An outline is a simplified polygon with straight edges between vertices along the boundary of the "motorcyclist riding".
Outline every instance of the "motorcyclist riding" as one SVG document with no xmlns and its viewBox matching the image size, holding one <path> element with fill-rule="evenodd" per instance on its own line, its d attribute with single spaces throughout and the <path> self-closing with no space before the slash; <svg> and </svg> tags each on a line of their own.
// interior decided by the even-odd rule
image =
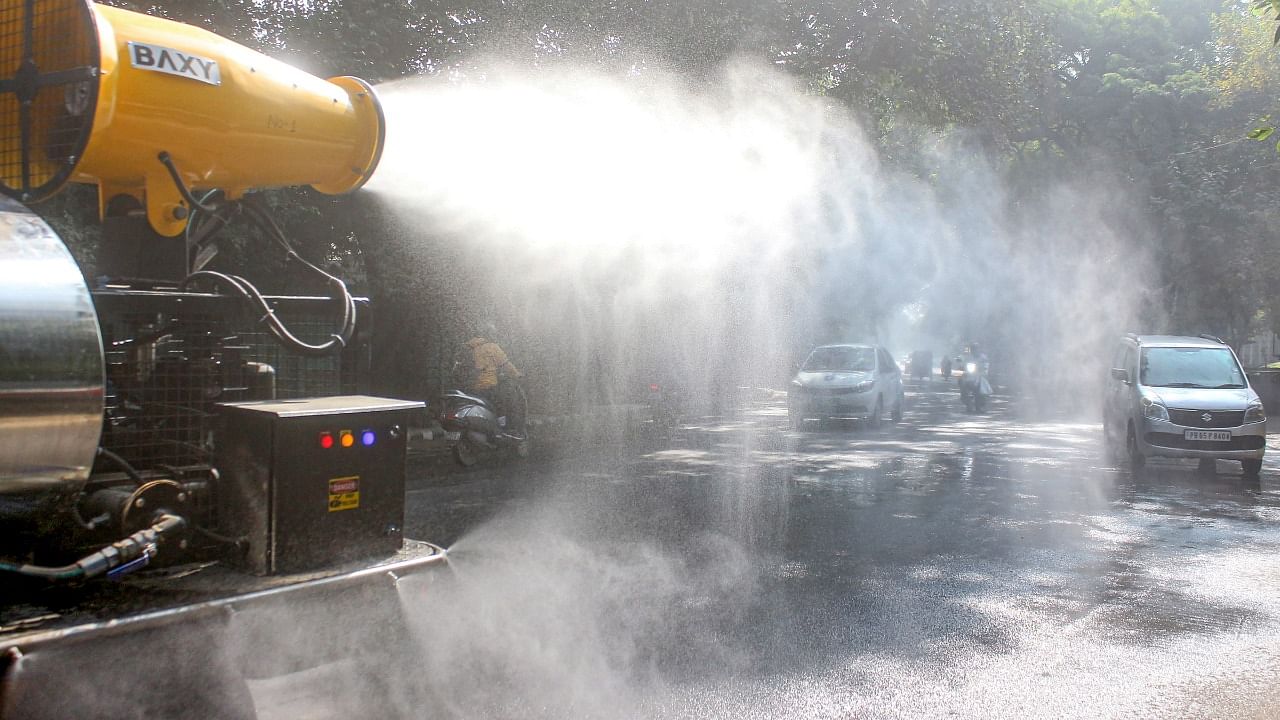
<svg viewBox="0 0 1280 720">
<path fill-rule="evenodd" d="M 492 323 L 484 323 L 475 337 L 463 344 L 470 355 L 461 364 L 465 372 L 464 385 L 467 391 L 488 401 L 499 415 L 499 423 L 509 432 L 520 433 L 524 428 L 523 403 L 514 400 L 519 390 L 514 381 L 523 375 L 497 343 L 489 338 L 496 336 L 496 329 Z"/>
<path fill-rule="evenodd" d="M 968 410 L 973 411 L 981 411 L 985 409 L 986 403 L 992 392 L 987 376 L 989 368 L 989 361 L 986 355 L 975 342 L 966 347 L 964 353 L 957 360 L 962 373 L 959 383 L 962 400 Z"/>
</svg>

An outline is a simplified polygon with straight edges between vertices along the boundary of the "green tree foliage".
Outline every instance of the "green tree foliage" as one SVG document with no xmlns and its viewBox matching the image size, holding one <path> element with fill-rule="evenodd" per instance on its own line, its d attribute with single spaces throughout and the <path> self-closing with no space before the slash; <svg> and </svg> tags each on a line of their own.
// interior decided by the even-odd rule
<svg viewBox="0 0 1280 720">
<path fill-rule="evenodd" d="M 1061 0 L 1057 4 L 1055 33 L 1060 51 L 1053 82 L 1046 89 L 1038 125 L 1028 127 L 1013 170 L 1026 178 L 1021 187 L 1044 187 L 1047 179 L 1104 167 L 1129 186 L 1139 189 L 1146 202 L 1139 208 L 1154 229 L 1149 248 L 1157 261 L 1150 324 L 1183 331 L 1210 330 L 1241 342 L 1258 328 L 1259 299 L 1267 294 L 1266 258 L 1274 252 L 1266 241 L 1269 210 L 1259 211 L 1259 194 L 1270 195 L 1270 183 L 1259 182 L 1272 163 L 1244 141 L 1242 130 L 1268 111 L 1275 94 L 1266 71 L 1275 58 L 1261 48 L 1268 40 L 1244 5 L 1220 6 L 1217 0 Z"/>
<path fill-rule="evenodd" d="M 1271 288 L 1279 252 L 1275 245 L 1274 157 L 1259 155 L 1239 130 L 1276 113 L 1278 67 L 1271 26 L 1256 14 L 1280 10 L 1276 0 L 1056 0 L 973 0 L 944 7 L 921 0 L 774 0 L 751 2 L 728 0 L 477 0 L 470 2 L 299 0 L 163 0 L 115 3 L 201 26 L 321 76 L 352 74 L 377 82 L 417 75 L 481 78 L 492 57 L 536 70 L 569 63 L 621 78 L 642 78 L 652 69 L 674 70 L 693 84 L 717 81 L 719 66 L 739 58 L 777 67 L 864 120 L 888 163 L 926 179 L 939 177 L 921 144 L 936 143 L 986 158 L 1014 189 L 1009 208 L 1033 207 L 1064 180 L 1095 176 L 1136 190 L 1137 207 L 1129 209 L 1150 228 L 1128 239 L 1156 259 L 1143 282 L 1157 289 L 1148 302 L 1148 327 L 1217 332 L 1239 340 L 1280 314 L 1280 292 Z M 379 219 L 376 206 L 301 190 L 267 192 L 269 202 L 304 256 L 338 271 L 376 300 L 383 334 L 404 331 L 387 318 L 419 317 L 426 305 L 447 315 L 430 320 L 437 326 L 458 325 L 465 305 L 447 273 L 413 274 L 393 238 L 400 229 Z M 245 228 L 228 233 L 217 262 L 279 292 L 308 290 L 305 278 L 284 272 L 282 257 Z M 97 236 L 93 193 L 76 188 L 39 208 L 68 240 L 89 269 Z M 400 346 L 383 370 L 404 387 L 422 384 L 413 360 L 429 338 Z M 1024 233 L 1011 253 L 1063 253 L 1061 234 Z"/>
<path fill-rule="evenodd" d="M 1253 0 L 1250 4 L 1251 8 L 1255 15 L 1260 17 L 1280 20 L 1280 0 Z M 1272 38 L 1272 44 L 1280 44 L 1280 23 L 1278 23 Z"/>
</svg>

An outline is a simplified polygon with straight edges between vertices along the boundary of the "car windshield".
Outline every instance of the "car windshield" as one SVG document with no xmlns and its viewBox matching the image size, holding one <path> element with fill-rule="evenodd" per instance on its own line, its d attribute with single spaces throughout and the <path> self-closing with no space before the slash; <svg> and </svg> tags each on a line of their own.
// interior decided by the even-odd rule
<svg viewBox="0 0 1280 720">
<path fill-rule="evenodd" d="M 875 352 L 872 348 L 852 347 L 823 347 L 814 350 L 803 365 L 802 370 L 806 372 L 867 372 L 873 370 L 875 365 Z"/>
<path fill-rule="evenodd" d="M 1140 380 L 1143 385 L 1157 387 L 1219 388 L 1245 388 L 1245 378 L 1231 352 L 1225 348 L 1147 348 L 1142 351 Z"/>
</svg>

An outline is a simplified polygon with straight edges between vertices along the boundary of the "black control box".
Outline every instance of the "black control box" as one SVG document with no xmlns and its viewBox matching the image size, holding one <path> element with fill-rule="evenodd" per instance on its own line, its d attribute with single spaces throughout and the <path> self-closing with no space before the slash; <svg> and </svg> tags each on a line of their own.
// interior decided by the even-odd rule
<svg viewBox="0 0 1280 720">
<path fill-rule="evenodd" d="M 221 419 L 215 440 L 215 466 L 220 476 L 214 489 L 217 527 L 221 534 L 244 539 L 247 550 L 233 562 L 259 575 L 312 570 L 351 560 L 386 555 L 403 547 L 407 432 L 411 419 L 425 407 L 419 402 L 363 396 L 338 396 L 310 399 L 227 403 L 216 406 Z"/>
</svg>

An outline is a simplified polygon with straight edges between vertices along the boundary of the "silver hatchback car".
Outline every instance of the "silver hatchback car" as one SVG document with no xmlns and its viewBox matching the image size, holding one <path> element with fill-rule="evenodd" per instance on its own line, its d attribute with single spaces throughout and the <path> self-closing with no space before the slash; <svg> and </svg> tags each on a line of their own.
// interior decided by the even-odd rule
<svg viewBox="0 0 1280 720">
<path fill-rule="evenodd" d="M 896 422 L 903 416 L 904 396 L 901 370 L 882 346 L 845 344 L 816 347 L 809 355 L 792 381 L 788 394 L 788 414 L 791 427 L 796 428 L 806 419 L 844 418 L 863 420 L 877 426 L 886 412 Z"/>
<path fill-rule="evenodd" d="M 1110 448 L 1122 446 L 1132 467 L 1140 468 L 1150 456 L 1240 460 L 1245 476 L 1256 476 L 1260 471 L 1266 443 L 1266 417 L 1263 405 L 1247 378 L 1231 348 L 1215 337 L 1141 336 L 1130 334 L 1121 339 L 1115 351 L 1105 396 L 1104 417 L 1104 437 Z"/>
</svg>

